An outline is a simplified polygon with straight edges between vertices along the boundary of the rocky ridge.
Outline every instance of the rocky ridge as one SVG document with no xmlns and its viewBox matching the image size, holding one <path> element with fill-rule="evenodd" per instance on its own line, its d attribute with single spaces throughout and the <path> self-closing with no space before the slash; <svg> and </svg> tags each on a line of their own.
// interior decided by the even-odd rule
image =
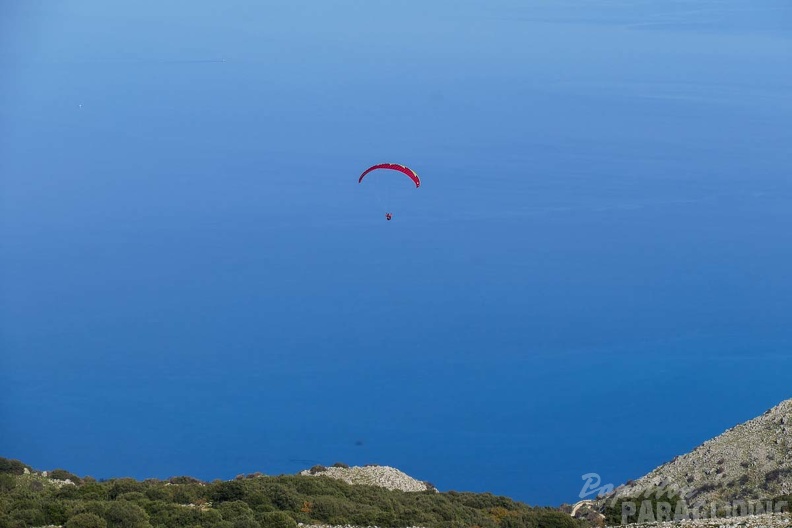
<svg viewBox="0 0 792 528">
<path fill-rule="evenodd" d="M 309 476 L 323 476 L 340 480 L 350 484 L 379 486 L 391 490 L 399 490 L 407 492 L 419 492 L 434 489 L 431 484 L 415 479 L 395 468 L 387 466 L 378 466 L 373 465 L 367 466 L 339 467 L 335 466 L 326 468 L 322 466 L 302 471 L 298 474 Z"/>
<path fill-rule="evenodd" d="M 665 490 L 690 502 L 705 503 L 741 500 L 764 500 L 792 493 L 792 399 L 783 402 L 758 417 L 736 426 L 701 445 L 689 453 L 675 458 L 639 479 L 617 488 L 607 499 L 636 497 Z"/>
<path fill-rule="evenodd" d="M 637 524 L 623 525 L 619 528 L 789 528 L 792 524 L 792 519 L 789 514 L 763 514 L 740 517 L 675 521 L 658 522 Z"/>
</svg>

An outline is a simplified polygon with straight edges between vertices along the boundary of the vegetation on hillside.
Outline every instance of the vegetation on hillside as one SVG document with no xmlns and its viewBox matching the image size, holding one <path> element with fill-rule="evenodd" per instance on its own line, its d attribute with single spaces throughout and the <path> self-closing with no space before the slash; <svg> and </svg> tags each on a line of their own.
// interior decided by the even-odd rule
<svg viewBox="0 0 792 528">
<path fill-rule="evenodd" d="M 326 477 L 249 475 L 238 477 L 234 480 L 206 483 L 190 477 L 175 477 L 166 481 L 151 479 L 143 481 L 121 478 L 99 482 L 89 477 L 80 478 L 64 470 L 55 470 L 44 476 L 18 461 L 0 458 L 0 528 L 23 528 L 53 525 L 74 528 L 210 527 L 215 528 L 295 528 L 297 523 L 392 527 L 422 526 L 429 528 L 579 528 L 580 522 L 555 509 L 533 508 L 507 498 L 490 494 L 392 491 L 372 486 L 351 485 Z"/>
</svg>

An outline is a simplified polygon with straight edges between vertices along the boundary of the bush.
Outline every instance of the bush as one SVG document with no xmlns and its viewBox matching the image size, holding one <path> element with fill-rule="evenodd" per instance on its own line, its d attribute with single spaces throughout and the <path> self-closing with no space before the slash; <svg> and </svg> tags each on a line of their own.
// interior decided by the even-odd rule
<svg viewBox="0 0 792 528">
<path fill-rule="evenodd" d="M 344 513 L 344 501 L 331 497 L 320 496 L 315 499 L 311 506 L 311 515 L 316 519 L 332 525 L 337 524 L 345 524 L 342 516 Z"/>
<path fill-rule="evenodd" d="M 104 517 L 112 528 L 150 528 L 149 519 L 148 515 L 143 508 L 136 504 L 124 501 L 110 502 Z"/>
<path fill-rule="evenodd" d="M 252 511 L 246 502 L 239 500 L 235 501 L 225 502 L 220 505 L 217 509 L 222 515 L 223 520 L 230 521 L 236 521 L 242 519 L 253 519 L 254 515 Z"/>
<path fill-rule="evenodd" d="M 7 459 L 0 456 L 0 474 L 7 474 L 20 475 L 24 474 L 24 470 L 26 469 L 30 470 L 30 467 L 18 460 L 12 459 Z"/>
<path fill-rule="evenodd" d="M 214 483 L 209 486 L 209 496 L 212 501 L 217 503 L 234 501 L 243 499 L 245 495 L 245 488 L 243 482 L 234 480 L 236 481 L 222 482 L 223 481 Z"/>
<path fill-rule="evenodd" d="M 202 482 L 198 479 L 188 476 L 178 476 L 176 477 L 172 477 L 167 481 L 171 484 L 201 484 Z"/>
<path fill-rule="evenodd" d="M 113 479 L 108 492 L 108 497 L 113 500 L 124 494 L 132 492 L 145 492 L 145 485 L 131 478 Z"/>
<path fill-rule="evenodd" d="M 169 488 L 172 488 L 172 486 L 167 487 L 162 485 L 151 485 L 145 490 L 145 495 L 149 500 L 156 501 L 169 502 L 173 502 L 173 496 Z"/>
<path fill-rule="evenodd" d="M 167 488 L 169 493 L 171 494 L 171 501 L 178 504 L 192 504 L 204 497 L 203 496 L 204 490 L 197 486 L 180 485 L 178 486 L 171 486 Z"/>
<path fill-rule="evenodd" d="M 314 474 L 315 474 L 328 471 L 326 467 L 321 465 L 315 465 L 309 469 L 309 473 Z"/>
<path fill-rule="evenodd" d="M 41 508 L 47 519 L 47 523 L 50 525 L 54 525 L 61 526 L 65 524 L 69 517 L 69 509 L 70 504 L 66 501 L 55 499 L 46 499 Z"/>
<path fill-rule="evenodd" d="M 79 501 L 73 508 L 71 516 L 82 513 L 91 513 L 103 518 L 104 518 L 107 502 L 92 500 L 87 501 Z"/>
<path fill-rule="evenodd" d="M 6 493 L 12 491 L 16 486 L 16 478 L 11 474 L 6 474 L 0 473 L 0 493 Z"/>
<path fill-rule="evenodd" d="M 333 464 L 333 467 L 340 468 L 348 469 L 350 467 L 348 464 L 341 462 L 337 462 Z"/>
<path fill-rule="evenodd" d="M 536 517 L 536 526 L 540 528 L 579 528 L 580 522 L 567 515 L 559 515 L 559 512 L 547 510 L 538 510 Z M 530 525 L 528 522 L 526 526 Z"/>
<path fill-rule="evenodd" d="M 74 474 L 62 469 L 56 469 L 48 472 L 48 477 L 52 479 L 63 480 L 69 480 L 76 484 L 82 484 L 82 479 Z"/>
<path fill-rule="evenodd" d="M 269 484 L 263 487 L 261 491 L 268 497 L 273 506 L 280 510 L 294 512 L 298 512 L 303 503 L 303 499 L 299 494 L 283 485 L 277 484 Z"/>
<path fill-rule="evenodd" d="M 233 522 L 233 528 L 260 528 L 260 524 L 252 518 L 245 518 Z"/>
<path fill-rule="evenodd" d="M 303 495 L 315 496 L 320 495 L 324 495 L 343 496 L 344 494 L 342 490 L 344 483 L 335 479 L 325 478 L 303 478 L 293 483 L 294 490 Z"/>
<path fill-rule="evenodd" d="M 14 510 L 11 514 L 12 518 L 23 524 L 23 526 L 42 526 L 46 525 L 46 519 L 44 513 L 38 509 L 34 508 L 28 508 L 24 509 Z"/>
<path fill-rule="evenodd" d="M 106 521 L 97 515 L 90 513 L 81 513 L 71 517 L 65 524 L 65 528 L 106 528 L 107 525 Z"/>
<path fill-rule="evenodd" d="M 120 500 L 133 502 L 138 503 L 145 503 L 149 501 L 146 495 L 140 492 L 128 492 L 120 495 L 115 500 Z M 143 505 L 145 508 L 145 504 L 140 504 Z"/>
<path fill-rule="evenodd" d="M 792 473 L 792 470 L 784 468 L 780 468 L 769 471 L 765 476 L 765 482 L 769 483 L 778 481 Z"/>
<path fill-rule="evenodd" d="M 297 523 L 293 518 L 284 512 L 267 512 L 258 514 L 257 517 L 258 521 L 262 528 L 297 528 Z"/>
<path fill-rule="evenodd" d="M 77 488 L 79 498 L 83 500 L 107 500 L 108 496 L 108 491 L 107 486 L 102 485 L 101 483 L 96 482 L 94 483 L 88 483 Z"/>
</svg>

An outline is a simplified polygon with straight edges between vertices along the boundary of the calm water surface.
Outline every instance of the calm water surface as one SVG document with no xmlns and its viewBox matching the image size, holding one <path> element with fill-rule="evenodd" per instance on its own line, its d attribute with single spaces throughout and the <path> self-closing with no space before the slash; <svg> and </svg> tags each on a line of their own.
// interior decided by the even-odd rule
<svg viewBox="0 0 792 528">
<path fill-rule="evenodd" d="M 313 2 L 142 2 L 122 6 L 75 0 L 58 3 L 0 1 L 0 453 L 43 469 L 62 467 L 85 476 L 230 478 L 239 472 L 292 473 L 316 463 L 386 463 L 446 489 L 490 491 L 543 505 L 576 500 L 586 472 L 617 484 L 635 477 L 790 396 L 792 290 L 792 8 L 786 0 L 593 1 L 400 2 L 343 0 L 319 7 Z M 357 186 L 359 171 L 380 160 L 407 163 L 424 177 L 420 191 L 383 179 Z M 395 221 L 385 223 L 380 193 L 387 186 Z"/>
</svg>

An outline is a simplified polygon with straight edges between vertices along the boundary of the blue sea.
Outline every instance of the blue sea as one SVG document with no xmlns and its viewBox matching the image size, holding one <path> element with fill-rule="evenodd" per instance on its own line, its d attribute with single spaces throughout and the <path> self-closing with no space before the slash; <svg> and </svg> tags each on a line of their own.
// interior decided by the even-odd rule
<svg viewBox="0 0 792 528">
<path fill-rule="evenodd" d="M 97 478 L 190 475 L 209 480 L 254 472 L 293 473 L 319 463 L 392 465 L 443 490 L 492 491 L 536 505 L 578 501 L 587 472 L 615 485 L 633 479 L 792 395 L 792 5 L 786 0 L 535 0 L 449 1 L 415 0 L 101 2 L 97 0 L 0 2 L 0 457 L 17 458 L 41 470 L 59 468 Z M 422 177 L 421 189 L 396 172 L 374 174 L 358 185 L 359 173 L 379 161 L 407 164 Z"/>
</svg>

